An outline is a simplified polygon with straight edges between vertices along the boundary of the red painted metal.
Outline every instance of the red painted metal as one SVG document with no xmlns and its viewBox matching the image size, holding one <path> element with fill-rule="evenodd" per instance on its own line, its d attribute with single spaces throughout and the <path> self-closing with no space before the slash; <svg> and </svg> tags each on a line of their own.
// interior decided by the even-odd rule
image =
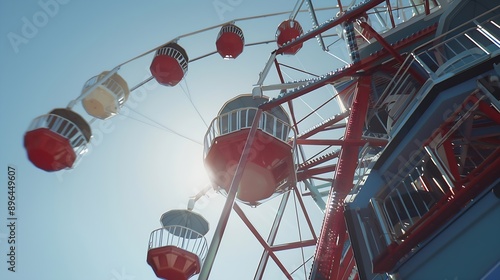
<svg viewBox="0 0 500 280">
<path fill-rule="evenodd" d="M 302 213 L 304 213 L 305 219 L 309 229 L 315 242 L 314 242 L 316 245 L 317 238 L 312 222 L 309 216 L 308 214 L 307 216 L 307 211 L 303 200 L 301 194 L 296 186 L 294 186 L 293 190 L 297 199 L 298 202 L 302 210 Z"/>
<path fill-rule="evenodd" d="M 280 47 L 287 43 L 292 42 L 297 38 L 303 34 L 302 28 L 298 21 L 291 19 L 289 19 L 282 22 L 278 27 L 276 34 L 276 39 L 278 47 Z M 282 54 L 293 55 L 297 53 L 302 47 L 302 43 L 294 44 L 294 46 L 286 49 Z"/>
<path fill-rule="evenodd" d="M 319 172 L 329 170 L 329 171 L 336 170 L 335 186 L 343 186 L 344 192 L 337 192 L 336 202 L 340 204 L 336 208 L 334 203 L 329 202 L 323 226 L 323 230 L 328 231 L 328 235 L 322 231 L 320 240 L 318 244 L 316 258 L 320 258 L 318 266 L 318 272 L 323 276 L 331 277 L 326 279 L 334 279 L 335 271 L 338 273 L 340 259 L 344 241 L 345 240 L 341 232 L 346 232 L 344 221 L 342 205 L 342 197 L 348 193 L 352 186 L 353 176 L 356 165 L 356 160 L 351 158 L 350 167 L 344 169 L 353 171 L 350 176 L 342 175 L 337 166 L 330 166 L 321 170 L 316 170 L 309 168 L 297 174 L 299 181 L 319 173 Z M 330 74 L 327 78 L 313 82 L 300 89 L 288 94 L 281 98 L 269 102 L 261 106 L 261 109 L 266 110 L 292 100 L 328 84 L 334 83 L 346 77 L 350 77 L 357 76 L 358 71 L 363 71 L 369 74 L 375 62 L 388 55 L 391 55 L 404 61 L 398 51 L 403 48 L 407 47 L 420 39 L 428 36 L 435 32 L 436 25 L 432 25 L 392 45 L 383 40 L 387 45 L 381 50 L 357 63 Z M 347 20 L 354 19 L 383 1 L 370 1 L 364 6 L 345 14 L 329 23 L 299 38 L 295 41 L 280 48 L 276 52 L 278 54 L 288 47 L 309 39 Z M 305 139 L 316 133 L 326 130 L 326 125 L 316 129 L 308 135 L 298 137 Z M 357 153 L 358 146 L 344 146 L 342 152 L 346 154 L 346 148 L 353 153 Z M 361 134 L 364 119 L 361 119 L 358 124 L 359 130 Z M 414 72 L 414 74 L 421 83 L 426 80 Z M 370 91 L 367 85 L 365 85 L 366 96 L 368 96 Z M 339 177 L 346 176 L 344 182 L 338 181 Z M 315 141 L 305 140 L 305 142 L 313 143 Z M 381 141 L 378 145 L 385 145 Z M 324 144 L 335 144 L 330 142 Z M 321 140 L 314 144 L 319 144 Z M 301 144 L 300 140 L 296 143 Z"/>
<path fill-rule="evenodd" d="M 150 68 L 152 74 L 158 82 L 163 85 L 170 86 L 175 86 L 181 81 L 184 76 L 184 74 L 182 70 L 175 59 L 175 58 L 167 56 L 156 56 L 153 61 Z"/>
<path fill-rule="evenodd" d="M 258 107 L 263 110 L 268 110 L 274 107 L 276 107 L 286 102 L 290 101 L 319 88 L 326 85 L 334 82 L 342 78 L 349 76 L 355 76 L 357 70 L 361 70 L 363 66 L 361 62 L 350 66 L 334 73 L 329 77 L 307 85 L 300 89 L 286 95 L 278 99 L 271 100 L 268 102 Z"/>
<path fill-rule="evenodd" d="M 239 204 L 235 204 L 234 203 L 233 208 L 235 211 L 240 217 L 245 224 L 250 230 L 257 239 L 259 242 L 268 253 L 270 257 L 274 260 L 276 264 L 281 270 L 287 278 L 291 280 L 293 279 L 289 272 L 286 269 L 274 252 L 250 221 L 246 216 L 243 211 L 238 205 Z"/>
<path fill-rule="evenodd" d="M 340 264 L 340 269 L 336 279 L 349 279 L 349 277 L 353 270 L 356 264 L 354 257 L 353 251 L 351 246 L 349 246 L 344 257 L 343 258 Z"/>
<path fill-rule="evenodd" d="M 324 106 L 328 104 L 330 104 L 331 101 L 338 97 L 339 97 L 340 94 L 336 94 L 329 99 L 324 102 L 306 115 L 302 117 L 298 123 L 294 125 L 297 127 L 297 124 L 308 118 L 315 113 Z M 337 128 L 343 125 L 338 125 L 330 124 L 328 127 L 328 129 L 332 129 L 333 127 Z M 339 114 L 332 117 L 335 118 L 342 117 L 343 113 L 341 113 Z M 297 138 L 300 138 L 300 136 L 297 136 Z M 320 123 L 319 126 L 322 126 Z M 347 116 L 349 115 L 348 113 Z M 304 135 L 303 133 L 302 136 Z"/>
<path fill-rule="evenodd" d="M 486 116 L 494 121 L 499 124 L 500 124 L 500 113 L 495 109 L 488 103 L 482 100 L 480 100 L 478 105 L 478 109 L 482 111 Z M 472 100 L 478 100 L 477 97 L 473 96 L 472 95 Z"/>
<path fill-rule="evenodd" d="M 187 280 L 192 276 L 200 272 L 200 262 L 199 257 L 195 254 L 174 246 L 165 246 L 148 250 L 147 257 L 147 262 L 152 268 L 158 278 L 164 279 Z"/>
<path fill-rule="evenodd" d="M 281 83 L 285 83 L 285 80 L 281 70 L 280 65 L 275 57 L 274 61 L 275 67 L 279 78 Z"/>
<path fill-rule="evenodd" d="M 186 53 L 184 49 L 177 44 L 173 43 L 170 43 L 158 49 L 154 58 L 151 64 L 150 69 L 152 75 L 156 80 L 159 83 L 166 86 L 174 86 L 178 84 L 183 78 L 187 71 L 187 66 L 188 58 Z M 178 59 L 182 57 L 185 62 L 185 66 L 181 64 Z"/>
<path fill-rule="evenodd" d="M 477 168 L 482 172 L 476 173 L 470 177 L 470 181 L 462 187 L 457 189 L 455 194 L 445 196 L 440 200 L 436 206 L 431 208 L 409 231 L 405 240 L 399 244 L 395 242 L 391 243 L 384 252 L 374 259 L 373 264 L 373 271 L 376 273 L 384 273 L 390 271 L 402 257 L 409 253 L 412 249 L 438 229 L 452 217 L 456 215 L 468 202 L 493 183 L 494 180 L 498 179 L 498 170 L 500 167 L 500 147 L 484 162 Z"/>
<path fill-rule="evenodd" d="M 242 53 L 244 46 L 244 39 L 242 30 L 238 27 L 233 24 L 227 24 L 222 26 L 217 38 L 216 43 L 217 52 L 225 59 L 234 59 L 238 57 Z"/>
<path fill-rule="evenodd" d="M 358 76 L 358 71 L 363 71 L 367 73 L 371 71 L 374 63 L 389 54 L 385 48 L 376 52 L 368 57 L 363 59 L 359 62 L 337 70 L 329 75 L 329 77 L 313 82 L 300 89 L 286 95 L 278 99 L 272 100 L 260 106 L 261 109 L 266 110 L 275 107 L 292 100 L 328 84 L 332 84 L 348 77 L 354 77 Z M 410 45 L 419 39 L 424 38 L 434 33 L 438 25 L 436 24 L 423 29 L 407 38 L 392 45 L 395 51 L 397 51 Z M 298 40 L 308 37 L 309 33 L 301 37 Z M 331 21 L 336 23 L 337 20 Z M 316 33 L 316 30 L 311 33 Z M 379 65 L 375 66 L 379 68 Z"/>
<path fill-rule="evenodd" d="M 339 122 L 340 121 L 345 119 L 349 114 L 350 113 L 346 111 L 346 112 L 336 115 L 331 119 L 306 132 L 297 137 L 297 139 L 306 139 L 320 132 L 325 130 L 325 128 L 329 127 Z"/>
<path fill-rule="evenodd" d="M 236 204 L 233 205 L 233 208 L 258 241 L 269 255 L 275 262 L 285 275 L 289 279 L 293 279 L 284 266 L 278 258 L 274 252 L 278 251 L 294 249 L 312 246 L 316 245 L 317 240 L 313 225 L 308 215 L 300 193 L 298 189 L 294 186 L 293 190 L 304 215 L 308 227 L 313 239 L 296 241 L 284 244 L 273 245 L 269 245 L 260 234 L 247 217 L 241 208 Z"/>
<path fill-rule="evenodd" d="M 267 244 L 270 246 L 274 246 L 278 232 L 281 222 L 283 219 L 285 209 L 286 209 L 291 192 L 287 192 L 281 196 L 279 206 L 275 210 L 275 215 L 274 220 L 269 230 L 267 240 Z M 265 249 L 263 252 L 254 276 L 254 279 L 262 279 L 264 273 L 266 269 L 269 258 L 269 254 Z"/>
<path fill-rule="evenodd" d="M 328 78 L 319 80 L 282 97 L 263 104 L 259 108 L 265 111 L 287 102 L 293 111 L 292 100 L 306 93 L 348 77 L 360 76 L 358 72 L 370 73 L 375 62 L 386 56 L 391 55 L 391 51 L 396 52 L 414 42 L 419 38 L 429 35 L 436 29 L 425 29 L 425 30 L 398 42 L 388 48 L 382 50 L 354 65 L 349 66 L 331 74 Z M 343 160 L 344 167 L 342 171 L 337 169 L 336 165 L 314 169 L 309 166 L 296 176 L 300 181 L 313 175 L 337 170 L 334 184 L 337 188 L 332 187 L 333 192 L 337 191 L 335 201 L 342 203 L 342 198 L 351 190 L 354 172 L 356 165 L 356 158 L 351 156 L 359 150 L 359 145 L 366 143 L 361 141 L 361 134 L 359 134 L 359 138 L 355 139 L 356 134 L 351 132 L 353 139 L 346 139 L 343 143 L 342 153 L 345 153 Z M 340 273 L 339 263 L 346 234 L 339 234 L 346 231 L 343 215 L 342 206 L 335 207 L 334 203 L 330 203 L 330 197 L 325 220 L 329 221 L 329 227 L 322 228 L 329 231 L 330 237 L 321 236 L 320 241 L 326 248 L 327 254 L 322 254 L 321 258 L 330 258 L 338 262 L 324 269 L 333 271 L 327 279 L 334 279 L 335 275 Z M 383 1 L 370 1 L 347 13 L 327 24 L 322 26 L 311 32 L 298 38 L 294 41 L 283 45 L 276 50 L 276 54 L 282 54 L 305 41 L 347 20 L 356 18 Z M 369 98 L 365 99 L 352 107 L 359 107 L 367 106 L 363 109 L 359 109 L 357 114 L 351 111 L 351 116 L 357 116 L 364 110 L 364 114 L 358 121 L 351 123 L 353 118 L 349 118 L 349 123 L 346 130 L 346 134 L 356 126 L 361 133 L 367 108 Z M 331 124 L 322 126 L 311 131 L 306 135 L 299 136 L 299 139 L 304 139 L 305 143 L 311 140 L 310 136 L 328 129 Z M 365 97 L 369 96 L 369 85 L 358 85 L 356 96 L 361 96 L 363 90 Z M 275 59 L 276 68 L 281 77 L 279 65 Z M 381 141 L 378 145 L 384 145 L 386 141 Z M 361 76 L 360 80 L 370 80 Z M 295 127 L 298 123 L 294 120 Z M 344 179 L 339 181 L 339 176 Z M 350 169 L 352 174 L 348 175 Z M 325 142 L 322 144 L 332 144 Z M 349 159 L 348 151 L 351 155 Z"/>
<path fill-rule="evenodd" d="M 317 264 L 319 274 L 325 279 L 336 279 L 334 277 L 339 274 L 340 266 L 340 260 L 345 239 L 346 227 L 343 215 L 343 200 L 352 188 L 354 174 L 357 164 L 357 157 L 353 156 L 358 154 L 359 146 L 352 146 L 348 145 L 343 147 L 338 162 L 334 180 L 329 196 L 324 220 L 314 259 Z M 346 141 L 357 140 L 361 139 L 364 126 L 364 121 L 368 110 L 370 90 L 370 76 L 361 76 L 357 82 L 356 95 L 352 107 L 344 138 Z"/>
<path fill-rule="evenodd" d="M 331 21 L 326 24 L 322 25 L 310 32 L 304 35 L 289 43 L 281 45 L 276 51 L 276 54 L 280 54 L 285 53 L 296 47 L 298 45 L 302 45 L 302 43 L 342 23 L 354 20 L 360 16 L 367 11 L 373 8 L 385 0 L 372 0 L 360 5 L 355 9 L 351 11 L 344 13 L 340 16 Z"/>
<path fill-rule="evenodd" d="M 337 7 L 339 7 L 339 13 L 341 13 L 342 15 L 343 11 L 343 6 L 341 0 L 337 0 Z"/>
<path fill-rule="evenodd" d="M 373 271 L 377 273 L 382 273 L 391 271 L 398 261 L 407 254 L 415 247 L 460 212 L 467 204 L 496 180 L 498 179 L 498 168 L 500 168 L 500 148 L 497 148 L 488 155 L 486 159 L 478 165 L 464 177 L 458 173 L 458 165 L 452 150 L 452 142 L 454 135 L 452 132 L 444 141 L 443 146 L 448 163 L 448 167 L 451 171 L 455 179 L 453 189 L 449 191 L 419 220 L 402 237 L 403 241 L 399 243 L 395 242 L 391 243 L 384 252 L 375 258 L 373 262 Z M 497 122 L 500 114 L 484 101 L 479 99 L 476 95 L 479 91 L 474 91 L 443 124 L 432 135 L 423 145 L 430 145 L 433 139 L 441 137 L 446 134 L 456 121 L 458 115 L 461 114 L 466 107 L 477 103 L 477 113 L 487 117 Z"/>
<path fill-rule="evenodd" d="M 373 146 L 384 146 L 386 145 L 388 141 L 384 139 L 374 139 L 364 140 L 362 139 L 354 140 L 332 139 L 297 139 L 296 143 L 302 145 L 318 145 L 341 146 L 362 146 L 368 143 Z"/>
<path fill-rule="evenodd" d="M 281 244 L 270 246 L 270 248 L 274 251 L 280 251 L 294 249 L 312 246 L 315 246 L 317 241 L 316 239 L 309 239 L 311 240 L 306 240 L 294 242 L 287 243 L 285 244 Z"/>
<path fill-rule="evenodd" d="M 390 19 L 392 27 L 393 29 L 396 25 L 395 24 L 392 8 L 390 1 L 391 0 L 386 0 L 386 6 L 388 10 L 389 16 L 390 14 Z"/>
<path fill-rule="evenodd" d="M 335 152 L 328 154 L 320 156 L 322 157 L 310 159 L 300 165 L 299 166 L 298 171 L 304 171 L 310 168 L 337 158 L 338 158 L 340 152 L 339 151 L 335 151 Z"/>
<path fill-rule="evenodd" d="M 429 36 L 434 34 L 437 28 L 438 24 L 436 23 L 418 31 L 417 32 L 406 37 L 402 40 L 398 41 L 391 45 L 394 50 L 397 51 L 410 47 L 416 42 Z M 388 51 L 384 48 L 375 52 L 368 57 L 364 59 L 365 63 L 369 63 L 369 62 L 373 63 L 388 55 Z M 377 67 L 385 67 L 383 66 L 377 65 Z M 410 74 L 414 75 L 414 72 L 410 72 Z M 415 75 L 416 79 L 419 79 L 417 75 Z M 410 71 L 414 71 L 412 68 Z"/>
<path fill-rule="evenodd" d="M 235 199 L 238 189 L 238 185 L 241 180 L 243 173 L 250 155 L 251 147 L 255 139 L 256 133 L 258 129 L 258 125 L 262 115 L 262 110 L 257 110 L 256 114 L 252 122 L 252 124 L 244 145 L 242 153 L 229 189 L 227 197 L 216 228 L 206 256 L 205 261 L 198 277 L 199 280 L 208 280 L 219 247 L 229 219 L 231 211 L 235 205 Z"/>
<path fill-rule="evenodd" d="M 277 190 L 278 183 L 290 177 L 293 164 L 293 155 L 291 152 L 291 146 L 279 140 L 260 130 L 256 132 L 255 139 L 251 146 L 249 159 L 240 182 L 237 197 L 240 200 L 251 205 L 255 205 L 272 196 Z M 205 159 L 205 164 L 212 182 L 228 191 L 242 151 L 244 143 L 248 136 L 249 129 L 245 129 L 218 137 L 211 147 Z"/>
<path fill-rule="evenodd" d="M 391 54 L 400 64 L 404 64 L 404 62 L 405 58 L 397 52 L 395 48 L 390 44 L 368 24 L 365 22 L 360 22 L 360 26 L 367 32 L 371 34 L 383 47 L 383 48 Z M 409 71 L 412 76 L 420 83 L 422 84 L 424 83 L 426 79 L 419 74 L 411 68 L 410 67 Z M 413 40 L 415 39 L 411 38 L 413 42 Z M 392 19 L 392 15 L 391 13 L 391 17 Z"/>
<path fill-rule="evenodd" d="M 385 49 L 400 63 L 403 64 L 404 62 L 404 57 L 397 52 L 387 41 L 366 22 L 360 22 L 360 27 L 364 29 L 364 30 L 372 35 L 382 46 Z"/>
<path fill-rule="evenodd" d="M 302 181 L 311 178 L 316 175 L 323 174 L 335 171 L 337 166 L 336 164 L 332 164 L 315 168 L 314 167 L 332 160 L 338 158 L 339 152 L 334 152 L 329 154 L 321 156 L 322 157 L 312 159 L 300 165 L 297 171 L 297 181 Z"/>
<path fill-rule="evenodd" d="M 29 160 L 36 166 L 41 169 L 49 172 L 62 170 L 63 169 L 72 167 L 76 159 L 76 155 L 68 139 L 46 128 L 39 128 L 28 132 L 24 135 L 24 145 L 27 151 Z"/>
<path fill-rule="evenodd" d="M 301 171 L 297 172 L 297 179 L 298 181 L 302 181 L 311 178 L 316 175 L 323 174 L 330 172 L 332 172 L 336 170 L 337 166 L 336 164 L 333 164 L 329 165 L 317 168 L 309 168 L 303 171 Z"/>
</svg>

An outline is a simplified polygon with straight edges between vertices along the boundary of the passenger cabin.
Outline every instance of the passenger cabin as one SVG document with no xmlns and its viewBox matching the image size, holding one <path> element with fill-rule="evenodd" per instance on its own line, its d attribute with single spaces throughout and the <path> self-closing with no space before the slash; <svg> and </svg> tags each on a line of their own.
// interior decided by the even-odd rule
<svg viewBox="0 0 500 280">
<path fill-rule="evenodd" d="M 106 119 L 118 114 L 120 109 L 121 109 L 128 98 L 130 93 L 127 83 L 121 76 L 115 73 L 105 80 L 103 79 L 108 75 L 108 71 L 101 72 L 101 74 L 91 78 L 83 85 L 82 93 L 84 93 L 88 90 L 92 90 L 82 99 L 82 104 L 87 113 L 92 116 L 101 119 Z"/>
<path fill-rule="evenodd" d="M 176 43 L 171 42 L 159 48 L 156 52 L 151 64 L 150 69 L 152 75 L 159 84 L 166 86 L 175 86 L 187 75 L 189 59 L 187 53 L 181 46 Z"/>
<path fill-rule="evenodd" d="M 33 120 L 24 136 L 24 144 L 30 161 L 39 168 L 46 171 L 58 171 L 63 169 L 72 168 L 75 163 L 87 150 L 87 145 L 90 141 L 91 137 L 91 129 L 88 123 L 79 115 L 73 111 L 63 108 L 51 110 L 52 111 Z"/>
<path fill-rule="evenodd" d="M 221 56 L 222 58 L 227 59 L 234 59 L 238 57 L 243 51 L 244 46 L 245 42 L 243 32 L 240 28 L 233 24 L 227 24 L 222 26 L 220 31 L 217 37 L 216 43 L 216 47 L 217 51 Z"/>
<path fill-rule="evenodd" d="M 200 273 L 203 262 L 208 252 L 207 242 L 205 236 L 209 229 L 209 224 L 202 216 L 189 210 L 170 210 L 162 215 L 161 220 L 162 228 L 153 231 L 150 236 L 148 247 L 147 262 L 152 268 L 156 276 L 161 279 L 174 280 L 186 280 L 190 278 L 194 275 Z"/>
<path fill-rule="evenodd" d="M 289 190 L 295 182 L 295 176 L 293 152 L 294 148 L 293 136 L 294 131 L 291 126 L 289 117 L 282 107 L 277 107 L 263 113 L 258 121 L 258 128 L 252 145 L 250 149 L 250 155 L 245 167 L 236 198 L 245 203 L 252 206 L 257 206 L 265 200 Z M 228 192 L 236 169 L 259 106 L 268 100 L 267 96 L 255 98 L 248 94 L 239 96 L 229 101 L 223 106 L 218 115 L 212 122 L 205 136 L 204 162 L 210 179 L 214 185 L 219 186 L 222 192 Z"/>
</svg>

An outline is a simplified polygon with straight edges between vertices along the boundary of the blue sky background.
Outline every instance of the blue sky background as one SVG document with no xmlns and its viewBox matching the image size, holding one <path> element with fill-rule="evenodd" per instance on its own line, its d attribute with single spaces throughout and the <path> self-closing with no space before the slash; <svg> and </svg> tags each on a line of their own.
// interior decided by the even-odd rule
<svg viewBox="0 0 500 280">
<path fill-rule="evenodd" d="M 250 93 L 271 53 L 276 47 L 274 43 L 245 48 L 243 54 L 234 61 L 225 61 L 216 54 L 190 64 L 186 78 L 175 88 L 160 86 L 154 80 L 132 93 L 121 115 L 106 121 L 97 121 L 92 124 L 94 136 L 88 152 L 74 170 L 52 173 L 39 170 L 29 162 L 22 144 L 24 133 L 33 119 L 59 107 L 66 107 L 70 101 L 78 96 L 85 81 L 98 74 L 181 35 L 239 18 L 292 10 L 296 2 L 283 0 L 195 1 L 168 0 L 123 1 L 42 0 L 38 1 L 0 1 L 0 128 L 1 132 L 0 177 L 2 181 L 0 191 L 0 279 L 14 280 L 29 279 L 103 279 L 108 280 L 157 279 L 146 262 L 147 244 L 150 232 L 158 227 L 161 214 L 168 210 L 185 208 L 189 197 L 194 195 L 208 184 L 202 161 L 203 150 L 202 143 L 207 127 L 225 101 L 239 94 Z M 230 219 L 210 279 L 252 279 L 263 249 L 234 212 Z M 339 67 L 339 61 L 321 51 L 315 40 L 310 40 L 296 57 L 280 58 L 306 70 L 321 74 Z M 8 272 L 7 169 L 13 165 L 17 171 L 16 206 L 16 273 Z M 243 30 L 247 43 L 273 39 L 277 27 L 288 15 L 236 22 Z M 181 39 L 178 43 L 185 48 L 190 58 L 195 58 L 215 50 L 216 29 Z M 209 242 L 217 223 L 225 198 L 212 192 L 198 202 L 194 210 L 205 216 L 210 223 Z M 265 238 L 279 200 L 275 199 L 254 209 L 242 206 Z M 119 73 L 132 87 L 149 76 L 150 55 L 123 66 Z M 295 218 L 283 221 L 277 243 L 299 240 Z M 302 263 L 301 251 L 278 253 L 290 272 Z M 317 231 L 322 221 L 322 213 L 312 202 L 306 200 Z M 271 260 L 264 279 L 285 279 Z M 296 106 L 298 114 L 315 106 L 313 99 Z M 309 14 L 302 14 L 298 17 L 306 31 L 311 28 Z M 276 72 L 272 70 L 265 84 L 277 83 Z M 90 121 L 79 103 L 74 110 Z M 345 59 L 346 53 L 341 43 L 336 54 Z M 317 1 L 316 7 L 331 5 L 331 1 Z M 306 259 L 313 255 L 314 248 L 308 248 L 304 254 Z M 294 279 L 305 279 L 304 271 L 294 274 Z M 325 96 L 332 97 L 333 89 L 324 89 Z M 335 12 L 329 11 L 319 15 L 326 19 Z M 303 240 L 311 237 L 302 229 Z M 284 69 L 285 75 L 294 76 L 293 72 Z M 327 116 L 317 115 L 318 122 Z M 329 108 L 332 115 L 339 109 Z"/>
</svg>

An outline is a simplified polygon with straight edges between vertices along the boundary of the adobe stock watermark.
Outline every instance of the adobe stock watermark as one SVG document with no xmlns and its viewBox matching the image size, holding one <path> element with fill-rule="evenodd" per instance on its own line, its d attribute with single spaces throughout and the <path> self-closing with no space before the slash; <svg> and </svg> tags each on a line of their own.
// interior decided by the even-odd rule
<svg viewBox="0 0 500 280">
<path fill-rule="evenodd" d="M 396 173 L 390 171 L 386 171 L 382 176 L 383 180 L 387 183 L 392 181 L 396 181 L 401 180 L 407 175 L 408 169 L 411 169 L 419 165 L 426 154 L 424 148 L 428 140 L 428 137 L 423 139 L 417 138 L 413 139 L 410 146 L 409 144 L 407 147 L 411 151 L 407 154 L 403 155 L 399 155 L 396 159 L 398 165 Z M 447 122 L 445 121 L 450 121 L 450 119 L 456 112 L 462 108 L 462 102 L 454 102 L 451 106 L 442 112 L 440 117 L 433 119 L 433 123 L 440 124 Z M 440 128 L 436 124 L 436 127 L 434 127 L 434 131 Z"/>
<path fill-rule="evenodd" d="M 128 274 L 125 268 L 123 267 L 122 267 L 120 272 L 115 269 L 114 269 L 111 271 L 112 277 L 110 280 L 135 280 L 135 276 Z"/>
<path fill-rule="evenodd" d="M 224 14 L 228 12 L 231 12 L 243 2 L 243 0 L 213 0 L 212 4 L 221 22 L 225 20 L 225 18 Z"/>
<path fill-rule="evenodd" d="M 8 32 L 7 37 L 13 50 L 17 54 L 20 50 L 20 46 L 23 44 L 28 44 L 30 40 L 36 37 L 40 29 L 45 27 L 48 23 L 50 19 L 55 17 L 59 13 L 61 5 L 65 5 L 71 1 L 69 0 L 39 0 L 38 3 L 40 10 L 37 11 L 30 17 L 23 16 L 21 19 L 22 25 L 19 33 L 13 32 Z"/>
</svg>

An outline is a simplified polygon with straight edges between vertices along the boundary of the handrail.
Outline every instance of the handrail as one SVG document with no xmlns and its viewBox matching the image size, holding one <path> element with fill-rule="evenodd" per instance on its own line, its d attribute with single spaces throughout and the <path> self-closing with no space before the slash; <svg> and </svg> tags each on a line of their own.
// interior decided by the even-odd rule
<svg viewBox="0 0 500 280">
<path fill-rule="evenodd" d="M 375 147 L 371 146 L 367 143 L 362 148 L 359 153 L 358 160 L 358 164 L 355 170 L 354 179 L 353 185 L 354 183 L 353 191 L 356 191 L 359 187 L 364 181 L 364 177 L 370 169 L 369 167 L 372 162 L 376 161 L 377 155 L 380 149 Z"/>
<path fill-rule="evenodd" d="M 188 61 L 187 61 L 185 56 L 177 49 L 168 44 L 158 49 L 155 55 L 155 56 L 166 55 L 173 58 L 178 62 L 182 69 L 185 75 L 186 71 L 187 73 L 188 65 Z"/>
<path fill-rule="evenodd" d="M 197 255 L 202 262 L 206 256 L 208 251 L 208 247 L 206 239 L 203 235 L 189 228 L 182 226 L 175 225 L 177 226 L 168 226 L 154 230 L 150 235 L 148 246 L 148 250 L 168 246 L 174 246 Z"/>
<path fill-rule="evenodd" d="M 416 48 L 407 57 L 376 103 L 374 107 L 379 108 L 387 106 L 389 111 L 387 124 L 383 124 L 389 135 L 407 109 L 420 100 L 416 97 L 420 92 L 416 82 L 412 77 L 409 69 L 415 70 L 429 78 L 436 79 L 440 77 L 446 77 L 446 74 L 454 74 L 474 64 L 479 63 L 500 49 L 500 26 L 494 21 L 500 19 L 500 16 L 492 13 L 500 8 L 496 8 L 475 18 L 468 22 L 475 25 L 450 38 L 443 40 L 447 34 L 451 34 L 455 29 L 448 32 Z M 489 15 L 492 15 L 492 17 L 479 23 L 476 21 Z"/>
<path fill-rule="evenodd" d="M 115 104 L 116 102 L 117 107 L 122 107 L 127 98 L 127 94 L 125 93 L 129 90 L 124 88 L 118 83 L 118 82 L 113 79 L 113 75 L 98 85 L 98 86 L 102 87 L 107 90 L 111 93 L 115 95 L 116 97 Z M 88 80 L 84 85 L 82 90 L 83 92 L 89 88 L 96 84 L 102 79 L 104 78 L 102 74 L 93 77 Z"/>
<path fill-rule="evenodd" d="M 84 154 L 87 150 L 88 142 L 84 134 L 80 128 L 76 124 L 69 120 L 58 115 L 52 114 L 48 114 L 37 117 L 33 120 L 28 129 L 28 131 L 34 130 L 40 128 L 46 128 L 55 133 L 67 139 L 72 147 L 77 157 Z"/>
<path fill-rule="evenodd" d="M 204 137 L 204 155 L 206 156 L 215 138 L 245 129 L 250 129 L 254 118 L 258 108 L 247 107 L 249 108 L 240 108 L 220 115 L 213 119 Z M 264 112 L 259 122 L 258 129 L 283 142 L 293 147 L 294 144 L 290 145 L 289 140 L 289 134 L 291 131 L 294 135 L 293 140 L 295 137 L 295 130 L 287 123 L 268 112 Z"/>
<path fill-rule="evenodd" d="M 409 252 L 433 233 L 452 217 L 473 198 L 490 185 L 497 176 L 493 175 L 499 164 L 498 158 L 500 150 L 497 146 L 487 147 L 477 145 L 473 142 L 463 144 L 462 140 L 468 136 L 463 133 L 463 124 L 469 125 L 474 129 L 473 125 L 466 121 L 473 120 L 483 123 L 485 119 L 495 120 L 499 112 L 490 107 L 496 99 L 487 92 L 483 92 L 479 89 L 472 92 L 454 112 L 439 126 L 408 161 L 386 184 L 386 188 L 379 192 L 374 201 L 379 203 L 372 204 L 372 210 L 377 222 L 377 227 L 370 227 L 365 224 L 366 238 L 380 234 L 382 238 L 370 238 L 372 246 L 369 253 L 375 256 L 374 261 L 374 272 L 387 271 L 393 267 L 396 261 Z M 491 121 L 495 126 L 498 122 Z"/>
</svg>

